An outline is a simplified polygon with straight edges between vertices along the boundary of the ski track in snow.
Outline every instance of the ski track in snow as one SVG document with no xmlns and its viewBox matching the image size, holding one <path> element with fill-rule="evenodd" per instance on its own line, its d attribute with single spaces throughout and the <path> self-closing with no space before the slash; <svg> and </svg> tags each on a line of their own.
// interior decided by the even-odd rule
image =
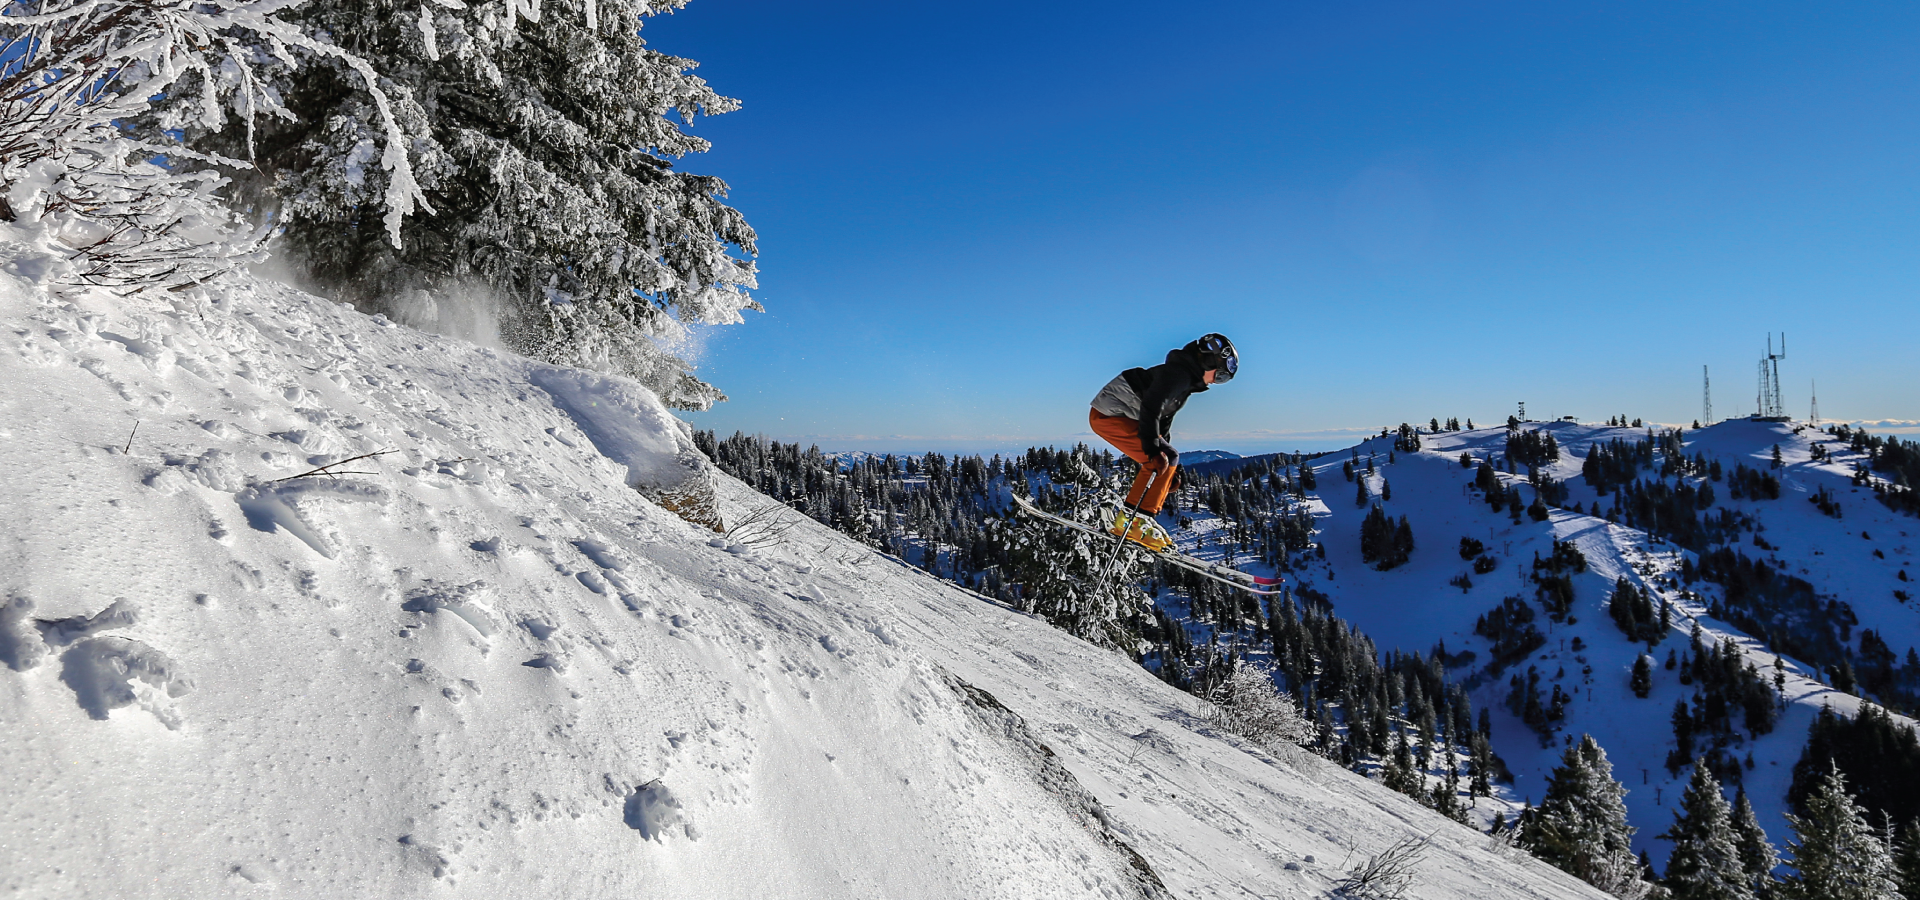
<svg viewBox="0 0 1920 900">
<path fill-rule="evenodd" d="M 1286 762 L 1206 729 L 1197 703 L 1129 663 L 802 521 L 778 544 L 745 547 L 683 522 L 627 487 L 651 465 L 670 465 L 677 424 L 644 390 L 397 327 L 277 285 L 255 281 L 167 297 L 53 296 L 0 276 L 0 453 L 11 514 L 0 521 L 0 752 L 11 780 L 0 814 L 0 892 L 21 896 L 392 896 L 1081 898 L 1086 897 L 1323 897 L 1344 866 L 1411 834 L 1434 834 L 1417 889 L 1422 898 L 1598 897 L 1537 861 L 1513 858 L 1412 803 L 1315 759 Z M 770 502 L 722 476 L 723 510 L 733 519 Z M 378 450 L 330 475 L 292 476 Z"/>
</svg>

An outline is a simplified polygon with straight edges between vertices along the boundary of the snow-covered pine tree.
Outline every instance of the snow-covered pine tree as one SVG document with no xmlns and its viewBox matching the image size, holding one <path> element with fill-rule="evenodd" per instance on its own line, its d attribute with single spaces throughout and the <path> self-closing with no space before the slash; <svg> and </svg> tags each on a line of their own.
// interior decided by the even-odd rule
<svg viewBox="0 0 1920 900">
<path fill-rule="evenodd" d="M 1393 790 L 1419 800 L 1426 800 L 1426 788 L 1424 774 L 1416 765 L 1404 730 L 1397 730 L 1392 753 L 1382 763 L 1380 774 L 1382 784 Z"/>
<path fill-rule="evenodd" d="M 1674 843 L 1663 882 L 1676 900 L 1754 900 L 1754 894 L 1741 857 L 1729 807 L 1719 783 L 1703 760 L 1696 760 L 1691 777 L 1671 827 L 1659 836 Z"/>
<path fill-rule="evenodd" d="M 373 109 L 366 130 L 375 137 L 398 133 L 387 99 L 368 64 L 290 23 L 282 0 L 43 0 L 0 3 L 0 183 L 0 219 L 38 230 L 66 249 L 43 265 L 48 281 L 181 289 L 208 280 L 251 259 L 267 234 L 230 210 L 221 194 L 228 181 L 213 166 L 244 168 L 244 163 L 192 151 L 179 142 L 182 128 L 228 123 L 239 133 L 249 133 L 259 118 L 285 114 L 261 73 L 291 67 L 293 52 L 331 61 L 345 72 L 338 90 Z M 419 199 L 405 144 L 390 141 L 384 194 L 369 197 L 370 205 L 403 217 Z"/>
<path fill-rule="evenodd" d="M 1864 810 L 1851 796 L 1837 767 L 1830 766 L 1816 790 L 1806 799 L 1807 817 L 1786 816 L 1797 837 L 1788 844 L 1795 872 L 1784 879 L 1777 895 L 1784 900 L 1899 900 L 1898 887 L 1894 881 L 1893 862 L 1886 842 L 1873 832 L 1866 819 Z"/>
<path fill-rule="evenodd" d="M 1136 585 L 1145 572 L 1147 555 L 1123 548 L 1116 556 L 1113 542 L 1061 527 L 1031 523 L 1017 517 L 990 522 L 1009 551 L 1009 580 L 1020 584 L 1019 607 L 1083 639 L 1134 655 L 1138 638 L 1126 621 L 1150 605 L 1151 601 Z M 1125 490 L 1119 470 L 1102 479 L 1085 445 L 1080 445 L 1057 475 L 1056 490 L 1037 501 L 1056 515 L 1103 529 L 1112 522 L 1113 508 L 1106 501 Z"/>
<path fill-rule="evenodd" d="M 1580 741 L 1566 750 L 1561 765 L 1550 774 L 1545 799 L 1526 820 L 1525 843 L 1536 856 L 1623 900 L 1643 900 L 1654 886 L 1640 878 L 1641 867 L 1631 848 L 1632 827 L 1627 824 L 1624 786 L 1612 776 L 1611 766 L 1602 747 L 1589 735 L 1583 735 Z"/>
<path fill-rule="evenodd" d="M 315 287 L 359 306 L 422 325 L 478 319 L 474 308 L 499 304 L 501 335 L 530 356 L 637 376 L 677 408 L 704 409 L 724 395 L 698 379 L 674 351 L 694 324 L 738 324 L 743 310 L 762 308 L 747 293 L 755 284 L 755 232 L 723 199 L 729 188 L 718 178 L 677 171 L 673 161 L 710 146 L 685 130 L 697 115 L 726 113 L 739 107 L 692 73 L 697 63 L 653 50 L 640 36 L 644 19 L 683 7 L 688 0 L 470 0 L 464 3 L 403 0 L 310 0 L 288 16 L 366 57 L 382 75 L 414 154 L 428 209 L 404 222 L 376 217 L 374 199 L 390 188 L 390 173 L 369 164 L 381 146 L 380 110 L 349 88 L 355 73 L 332 58 L 316 58 L 299 79 L 265 65 L 262 70 L 293 117 L 250 130 L 222 120 L 183 121 L 191 146 L 257 162 L 258 174 L 237 176 L 260 212 L 275 210 L 285 229 L 279 248 Z M 254 55 L 269 61 L 269 48 L 256 42 Z"/>
<path fill-rule="evenodd" d="M 1737 793 L 1733 809 L 1732 823 L 1743 868 L 1750 887 L 1756 896 L 1764 897 L 1769 895 L 1774 881 L 1773 871 L 1779 863 L 1779 857 L 1761 826 L 1743 787 Z"/>
</svg>

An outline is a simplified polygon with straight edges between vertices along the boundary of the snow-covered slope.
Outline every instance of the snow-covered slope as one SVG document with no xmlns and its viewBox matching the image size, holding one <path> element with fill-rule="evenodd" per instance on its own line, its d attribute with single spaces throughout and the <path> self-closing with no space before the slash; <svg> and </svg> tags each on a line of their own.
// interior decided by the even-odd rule
<svg viewBox="0 0 1920 900">
<path fill-rule="evenodd" d="M 877 555 L 808 521 L 725 537 L 683 522 L 627 485 L 683 451 L 684 427 L 635 386 L 426 336 L 266 283 L 130 299 L 97 294 L 61 299 L 10 275 L 0 281 L 0 604 L 0 762 L 9 776 L 0 814 L 0 892 L 23 897 L 413 896 L 1010 898 L 1323 896 L 1344 867 L 1409 836 L 1432 835 L 1412 893 L 1423 898 L 1592 897 L 1585 887 L 1317 759 L 1282 761 L 1207 728 L 1199 704 L 1117 657 Z M 719 496 L 728 521 L 744 521 L 768 502 L 724 477 Z M 294 477 L 323 464 L 378 451 L 330 476 Z"/>
<path fill-rule="evenodd" d="M 1670 776 L 1664 764 L 1674 741 L 1669 717 L 1676 701 L 1694 696 L 1695 687 L 1680 684 L 1676 672 L 1655 666 L 1651 695 L 1638 699 L 1628 689 L 1631 666 L 1646 645 L 1630 643 L 1607 616 L 1606 601 L 1619 577 L 1673 601 L 1674 629 L 1655 651 L 1655 660 L 1688 648 L 1688 631 L 1696 619 L 1712 643 L 1732 636 L 1759 670 L 1770 677 L 1774 655 L 1737 627 L 1707 614 L 1719 587 L 1695 582 L 1703 601 L 1681 599 L 1680 584 L 1665 582 L 1679 571 L 1684 552 L 1641 531 L 1565 509 L 1554 509 L 1546 522 L 1513 521 L 1468 491 L 1475 472 L 1457 462 L 1462 451 L 1478 459 L 1504 456 L 1506 428 L 1426 435 L 1421 452 L 1394 454 L 1392 437 L 1377 438 L 1312 462 L 1320 484 L 1314 508 L 1327 559 L 1291 576 L 1295 585 L 1326 593 L 1337 613 L 1374 639 L 1381 649 L 1427 652 L 1443 639 L 1449 651 L 1475 650 L 1476 660 L 1450 674 L 1477 686 L 1473 704 L 1493 710 L 1494 747 L 1517 775 L 1509 799 L 1538 802 L 1567 741 L 1589 732 L 1601 742 L 1625 786 L 1638 846 L 1663 862 L 1668 846 L 1654 837 L 1669 826 L 1689 771 Z M 1890 510 L 1847 482 L 1853 454 L 1812 461 L 1811 442 L 1825 438 L 1830 452 L 1844 449 L 1829 437 L 1788 423 L 1735 420 L 1687 433 L 1686 453 L 1719 460 L 1729 473 L 1737 463 L 1768 471 L 1775 443 L 1782 448 L 1782 498 L 1735 500 L 1721 483 L 1715 510 L 1730 508 L 1755 518 L 1776 554 L 1745 545 L 1744 552 L 1786 560 L 1822 594 L 1847 600 L 1857 610 L 1861 628 L 1876 628 L 1902 655 L 1920 632 L 1920 614 L 1894 597 L 1899 569 L 1913 567 L 1911 551 L 1920 522 Z M 1734 755 L 1756 761 L 1744 782 L 1764 826 L 1776 845 L 1786 841 L 1785 794 L 1812 719 L 1822 704 L 1851 715 L 1860 702 L 1817 681 L 1809 665 L 1788 658 L 1787 707 L 1771 734 L 1744 737 Z M 1516 666 L 1488 679 L 1489 641 L 1474 634 L 1475 619 L 1511 595 L 1532 601 L 1531 564 L 1535 556 L 1552 557 L 1552 541 L 1570 541 L 1584 553 L 1589 569 L 1573 577 L 1576 601 L 1570 625 L 1537 619 L 1548 643 Z M 1356 504 L 1356 487 L 1340 471 L 1356 451 L 1372 502 L 1411 522 L 1418 544 L 1408 564 L 1381 573 L 1361 561 L 1358 533 L 1367 508 Z M 1526 425 L 1555 435 L 1563 456 L 1547 469 L 1570 488 L 1569 504 L 1611 506 L 1612 494 L 1598 495 L 1581 478 L 1581 461 L 1595 443 L 1647 439 L 1646 430 L 1553 422 Z M 1548 747 L 1504 706 L 1509 678 L 1532 665 L 1542 673 L 1542 692 L 1556 682 L 1574 697 L 1555 743 Z M 1491 572 L 1476 576 L 1456 551 L 1463 536 L 1480 540 L 1500 565 Z M 1825 516 L 1808 498 L 1823 486 L 1842 500 L 1843 518 Z M 1501 474 L 1532 500 L 1525 478 Z M 1194 529 L 1201 534 L 1218 523 L 1203 515 Z M 1462 574 L 1470 577 L 1470 588 L 1448 584 Z M 1377 471 L 1363 472 L 1369 456 Z"/>
</svg>

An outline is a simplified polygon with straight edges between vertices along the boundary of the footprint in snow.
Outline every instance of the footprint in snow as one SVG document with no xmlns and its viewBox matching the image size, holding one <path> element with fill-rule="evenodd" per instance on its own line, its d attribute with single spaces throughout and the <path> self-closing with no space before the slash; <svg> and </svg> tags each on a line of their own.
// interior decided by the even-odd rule
<svg viewBox="0 0 1920 900">
<path fill-rule="evenodd" d="M 542 653 L 534 658 L 523 662 L 522 665 L 526 667 L 549 670 L 557 675 L 563 675 L 568 671 L 564 660 L 552 653 Z"/>
<path fill-rule="evenodd" d="M 430 581 L 425 585 L 412 591 L 401 605 L 404 611 L 422 613 L 447 612 L 468 624 L 483 638 L 490 638 L 496 630 L 492 614 L 480 599 L 492 588 L 487 582 L 478 581 L 456 586 L 448 586 Z"/>
<path fill-rule="evenodd" d="M 110 710 L 137 704 L 151 713 L 170 729 L 178 729 L 181 722 L 170 701 L 189 692 L 192 685 L 180 675 L 174 662 L 163 653 L 139 641 L 117 637 L 98 637 L 80 641 L 62 654 L 61 680 L 73 690 L 78 703 L 93 720 L 107 720 Z"/>
<path fill-rule="evenodd" d="M 638 787 L 628 796 L 623 809 L 623 818 L 626 825 L 639 832 L 642 839 L 661 842 L 669 830 L 677 827 L 690 838 L 697 838 L 697 833 L 691 824 L 685 821 L 681 803 L 665 785 L 657 779 Z"/>
</svg>

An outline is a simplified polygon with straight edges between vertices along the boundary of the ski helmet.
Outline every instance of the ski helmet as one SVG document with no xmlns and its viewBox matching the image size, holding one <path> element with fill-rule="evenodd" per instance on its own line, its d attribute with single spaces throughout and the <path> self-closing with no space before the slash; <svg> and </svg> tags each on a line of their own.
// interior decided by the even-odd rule
<svg viewBox="0 0 1920 900">
<path fill-rule="evenodd" d="M 1222 384 L 1228 382 L 1237 374 L 1238 361 L 1237 352 L 1232 343 L 1227 337 L 1218 333 L 1210 333 L 1197 340 L 1200 361 L 1203 369 L 1215 370 L 1214 384 Z"/>
</svg>

